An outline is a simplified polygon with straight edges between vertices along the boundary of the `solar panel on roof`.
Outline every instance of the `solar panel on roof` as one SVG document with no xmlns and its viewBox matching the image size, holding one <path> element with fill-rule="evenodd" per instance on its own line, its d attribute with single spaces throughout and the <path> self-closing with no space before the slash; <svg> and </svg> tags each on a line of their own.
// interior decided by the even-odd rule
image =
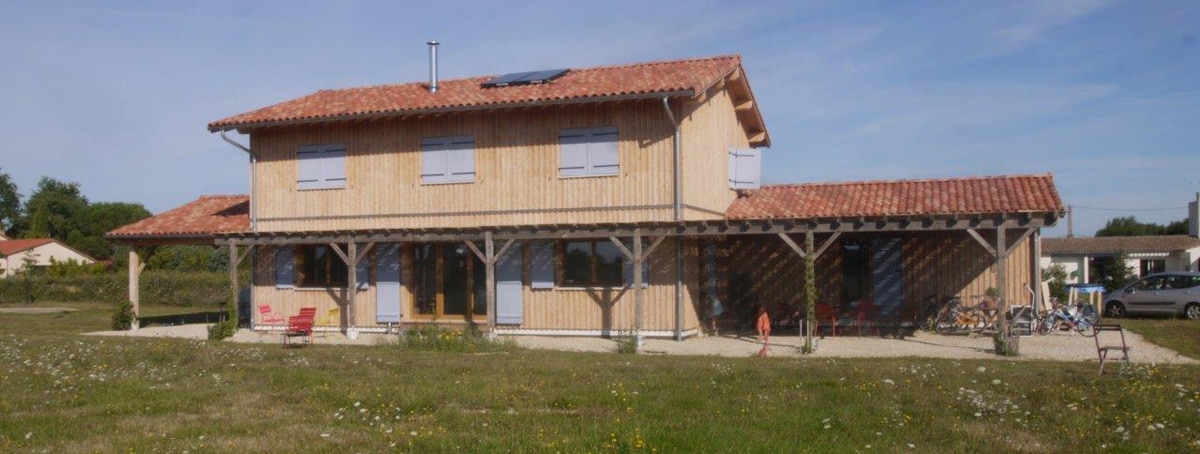
<svg viewBox="0 0 1200 454">
<path fill-rule="evenodd" d="M 536 72 L 520 72 L 516 73 L 511 73 L 496 77 L 481 84 L 481 86 L 485 88 L 505 86 L 509 85 L 518 80 L 527 76 L 534 74 Z"/>
<path fill-rule="evenodd" d="M 560 77 L 569 71 L 568 69 L 557 69 L 553 70 L 547 70 L 527 72 L 510 73 L 489 80 L 481 84 L 481 87 L 486 88 L 510 86 L 533 84 L 544 83 Z"/>
</svg>

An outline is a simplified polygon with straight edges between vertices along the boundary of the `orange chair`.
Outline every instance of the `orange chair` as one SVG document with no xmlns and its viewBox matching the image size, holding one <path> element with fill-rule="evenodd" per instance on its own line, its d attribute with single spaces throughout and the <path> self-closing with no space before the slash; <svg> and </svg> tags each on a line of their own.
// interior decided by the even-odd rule
<svg viewBox="0 0 1200 454">
<path fill-rule="evenodd" d="M 277 313 L 273 312 L 271 306 L 263 304 L 258 306 L 260 323 L 265 324 L 282 324 L 284 320 L 282 315 Z"/>
<path fill-rule="evenodd" d="M 833 306 L 825 304 L 817 304 L 814 309 L 816 321 L 817 331 L 819 331 L 820 325 L 825 321 L 829 321 L 831 336 L 836 336 L 839 328 L 838 321 L 838 315 L 836 310 Z"/>
</svg>

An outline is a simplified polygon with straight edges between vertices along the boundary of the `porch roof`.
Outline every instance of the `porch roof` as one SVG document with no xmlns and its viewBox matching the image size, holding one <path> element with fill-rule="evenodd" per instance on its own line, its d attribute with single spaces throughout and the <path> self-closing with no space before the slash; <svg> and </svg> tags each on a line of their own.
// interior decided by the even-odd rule
<svg viewBox="0 0 1200 454">
<path fill-rule="evenodd" d="M 249 197 L 245 195 L 208 195 L 173 209 L 119 228 L 106 233 L 105 237 L 116 242 L 134 244 L 193 244 L 212 245 L 217 234 L 242 233 L 249 232 Z"/>
<path fill-rule="evenodd" d="M 1008 228 L 1037 228 L 1054 224 L 1062 215 L 1062 207 L 1049 175 L 969 178 L 946 180 L 922 180 L 769 186 L 743 195 L 728 208 L 726 219 L 702 221 L 577 224 L 505 225 L 451 228 L 372 229 L 348 231 L 251 232 L 247 196 L 206 196 L 167 212 L 109 232 L 106 238 L 132 244 L 293 244 L 311 242 L 375 241 L 380 242 L 414 241 L 419 242 L 482 240 L 489 232 L 497 239 L 559 239 L 628 236 L 637 231 L 646 236 L 804 233 L 933 231 Z"/>
</svg>

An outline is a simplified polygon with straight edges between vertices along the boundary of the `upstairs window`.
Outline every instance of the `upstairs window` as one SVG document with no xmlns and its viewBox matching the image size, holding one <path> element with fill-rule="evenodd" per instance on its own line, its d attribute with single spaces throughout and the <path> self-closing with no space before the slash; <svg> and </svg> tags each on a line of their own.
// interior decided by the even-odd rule
<svg viewBox="0 0 1200 454">
<path fill-rule="evenodd" d="M 421 142 L 422 158 L 422 184 L 470 183 L 475 181 L 475 145 L 472 137 L 446 137 L 444 138 L 426 138 Z"/>
<path fill-rule="evenodd" d="M 297 154 L 298 166 L 297 188 L 302 190 L 309 189 L 321 189 L 344 188 L 346 184 L 345 163 L 345 146 L 338 144 L 330 144 L 326 145 L 308 145 L 300 147 Z"/>
<path fill-rule="evenodd" d="M 605 176 L 618 175 L 619 170 L 618 159 L 618 131 L 616 127 L 603 127 L 583 129 L 565 129 L 560 134 L 560 178 L 574 177 Z"/>
</svg>

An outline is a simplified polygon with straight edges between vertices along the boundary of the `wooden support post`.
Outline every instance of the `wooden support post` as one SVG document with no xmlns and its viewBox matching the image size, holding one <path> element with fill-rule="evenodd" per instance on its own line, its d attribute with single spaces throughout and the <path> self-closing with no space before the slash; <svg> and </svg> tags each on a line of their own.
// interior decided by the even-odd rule
<svg viewBox="0 0 1200 454">
<path fill-rule="evenodd" d="M 1006 268 L 1007 258 L 1011 249 L 1007 247 L 1006 240 L 1005 227 L 999 226 L 996 233 L 995 260 L 997 287 L 999 302 L 997 309 L 997 335 L 996 344 L 998 351 L 1003 344 L 1003 350 L 996 352 L 1006 356 L 1015 356 L 1019 354 L 1018 338 L 1010 334 L 1009 330 L 1008 309 L 1007 272 Z"/>
<path fill-rule="evenodd" d="M 1037 314 L 1038 309 L 1042 307 L 1042 300 L 1044 296 L 1042 292 L 1041 260 L 1040 262 L 1041 253 L 1040 229 L 1033 229 L 1030 241 L 1032 242 L 1030 250 L 1030 262 L 1031 272 L 1030 281 L 1033 292 L 1033 300 L 1031 304 L 1031 309 L 1033 314 Z"/>
<path fill-rule="evenodd" d="M 642 265 L 644 261 L 642 239 L 641 233 L 640 229 L 635 229 L 633 239 L 633 265 L 634 303 L 635 321 L 634 325 L 635 337 L 639 351 L 643 342 L 643 328 L 644 314 L 643 308 L 644 298 L 642 269 Z"/>
<path fill-rule="evenodd" d="M 236 323 L 238 296 L 238 267 L 239 261 L 238 248 L 237 244 L 231 242 L 228 246 L 228 269 L 230 284 L 230 293 L 227 311 L 227 316 Z"/>
<path fill-rule="evenodd" d="M 805 295 L 806 313 L 805 322 L 808 326 L 806 331 L 805 342 L 803 353 L 808 354 L 814 352 L 814 348 L 812 338 L 812 333 L 816 327 L 815 318 L 816 291 L 815 278 L 815 260 L 817 255 L 825 250 L 837 237 L 839 233 L 835 233 L 821 248 L 817 254 L 809 254 L 804 257 L 805 271 Z M 805 246 L 807 250 L 812 251 L 814 247 L 815 240 L 813 232 L 810 231 L 805 234 Z M 832 329 L 837 330 L 836 326 Z"/>
<path fill-rule="evenodd" d="M 143 270 L 145 265 L 140 262 L 140 257 L 136 246 L 131 246 L 128 255 L 128 293 L 129 301 L 132 307 L 133 319 L 129 330 L 138 330 L 140 323 L 140 274 Z"/>
<path fill-rule="evenodd" d="M 648 256 L 665 240 L 666 236 L 658 236 L 648 248 L 643 248 L 641 228 L 635 228 L 633 232 L 634 248 L 631 252 L 616 236 L 609 236 L 610 240 L 631 263 L 633 275 L 634 297 L 634 328 L 637 346 L 640 350 L 643 341 L 642 332 L 644 319 L 643 302 L 644 295 L 642 275 L 642 266 Z"/>
<path fill-rule="evenodd" d="M 487 321 L 489 336 L 494 333 L 496 322 L 496 291 L 495 268 L 496 258 L 493 234 L 490 230 L 485 233 L 485 253 L 486 301 Z"/>
<path fill-rule="evenodd" d="M 497 311 L 496 306 L 495 267 L 499 260 L 514 243 L 515 239 L 508 239 L 497 251 L 492 231 L 486 231 L 485 236 L 485 247 L 482 252 L 472 241 L 464 241 L 465 245 L 485 264 L 486 276 L 486 292 L 487 322 L 489 330 L 489 335 L 494 335 Z"/>
<path fill-rule="evenodd" d="M 347 284 L 347 312 L 346 333 L 347 337 L 353 338 L 357 337 L 357 333 L 351 329 L 354 324 L 356 313 L 357 273 L 357 265 L 359 258 L 357 246 L 356 242 L 352 241 L 348 244 L 346 261 L 348 266 L 347 271 L 348 275 Z"/>
<path fill-rule="evenodd" d="M 239 279 L 239 274 L 240 264 L 251 254 L 255 247 L 254 245 L 248 245 L 242 253 L 238 254 L 238 247 L 236 243 L 231 242 L 228 246 L 228 261 L 230 285 L 231 289 L 230 294 L 228 313 L 229 320 L 233 320 L 237 323 L 240 290 Z"/>
<path fill-rule="evenodd" d="M 346 251 L 343 251 L 337 243 L 330 243 L 330 248 L 347 264 L 347 286 L 346 293 L 347 297 L 346 304 L 346 313 L 344 331 L 347 337 L 353 339 L 357 337 L 357 331 L 351 328 L 355 322 L 356 310 L 356 294 L 358 290 L 357 273 L 357 265 L 367 254 L 376 243 L 370 242 L 359 252 L 357 242 L 351 240 L 348 244 Z"/>
</svg>

